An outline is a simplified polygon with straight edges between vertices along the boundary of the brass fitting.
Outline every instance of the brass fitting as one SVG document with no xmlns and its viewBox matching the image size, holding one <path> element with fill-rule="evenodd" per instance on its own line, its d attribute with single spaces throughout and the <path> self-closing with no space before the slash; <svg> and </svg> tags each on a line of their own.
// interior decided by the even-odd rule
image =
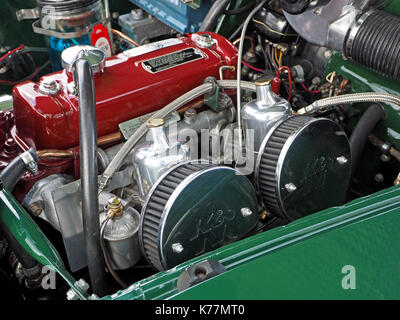
<svg viewBox="0 0 400 320">
<path fill-rule="evenodd" d="M 119 197 L 115 196 L 116 197 L 112 197 L 108 200 L 107 211 L 107 215 L 112 219 L 115 217 L 121 216 L 123 212 L 124 208 L 121 200 Z"/>
<path fill-rule="evenodd" d="M 269 215 L 268 211 L 267 210 L 263 210 L 260 215 L 260 219 L 263 220 L 265 220 Z"/>
<path fill-rule="evenodd" d="M 395 181 L 394 180 L 394 184 L 395 186 L 400 185 L 400 173 L 399 173 Z"/>
</svg>

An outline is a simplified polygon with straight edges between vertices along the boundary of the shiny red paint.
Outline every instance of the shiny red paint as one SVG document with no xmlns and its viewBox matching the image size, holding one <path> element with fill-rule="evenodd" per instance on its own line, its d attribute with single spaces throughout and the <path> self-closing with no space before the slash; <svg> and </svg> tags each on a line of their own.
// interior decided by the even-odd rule
<svg viewBox="0 0 400 320">
<path fill-rule="evenodd" d="M 136 57 L 129 57 L 124 53 L 108 58 L 104 72 L 94 77 L 96 95 L 97 111 L 98 137 L 118 130 L 119 123 L 160 109 L 181 95 L 201 84 L 207 76 L 212 76 L 219 79 L 219 68 L 224 65 L 230 66 L 237 64 L 237 49 L 227 40 L 221 36 L 213 33 L 209 33 L 216 42 L 210 49 L 198 47 L 194 41 L 196 34 L 181 38 L 183 43 L 153 51 Z M 58 81 L 62 88 L 60 94 L 53 96 L 45 95 L 38 90 L 39 83 L 27 82 L 15 87 L 13 91 L 15 120 L 18 137 L 36 149 L 65 149 L 79 145 L 79 123 L 78 98 L 69 93 L 66 87 L 67 83 L 72 82 L 72 76 L 63 71 L 46 76 Z M 154 74 L 147 71 L 141 66 L 143 61 L 192 47 L 196 47 L 205 54 L 202 59 L 186 63 Z M 227 79 L 235 78 L 235 72 L 225 71 L 223 76 Z"/>
</svg>

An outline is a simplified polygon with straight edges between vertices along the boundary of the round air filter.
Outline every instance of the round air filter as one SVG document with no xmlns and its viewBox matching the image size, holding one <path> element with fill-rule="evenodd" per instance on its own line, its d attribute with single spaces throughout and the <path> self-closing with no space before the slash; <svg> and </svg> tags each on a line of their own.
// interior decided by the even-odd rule
<svg viewBox="0 0 400 320">
<path fill-rule="evenodd" d="M 183 262 L 237 240 L 247 234 L 257 225 L 258 217 L 258 204 L 255 190 L 249 180 L 234 169 L 222 166 L 217 166 L 201 161 L 192 161 L 174 167 L 164 174 L 153 187 L 142 210 L 139 234 L 140 242 L 143 254 L 154 268 L 161 271 L 171 268 Z"/>
<path fill-rule="evenodd" d="M 328 119 L 319 118 L 319 119 L 306 116 L 294 116 L 279 122 L 268 133 L 261 146 L 256 163 L 256 178 L 258 190 L 267 209 L 280 218 L 294 220 L 335 205 L 339 205 L 344 202 L 350 178 L 351 168 L 351 157 L 349 141 L 344 131 L 334 122 Z"/>
</svg>

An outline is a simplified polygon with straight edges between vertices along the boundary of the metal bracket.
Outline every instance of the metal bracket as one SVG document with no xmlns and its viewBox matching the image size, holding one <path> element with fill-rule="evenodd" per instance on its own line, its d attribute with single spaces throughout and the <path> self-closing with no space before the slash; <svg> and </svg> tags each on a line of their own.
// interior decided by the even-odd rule
<svg viewBox="0 0 400 320">
<path fill-rule="evenodd" d="M 94 26 L 94 25 L 87 26 L 78 31 L 72 32 L 58 32 L 53 30 L 47 29 L 42 28 L 40 20 L 37 20 L 33 22 L 32 27 L 33 27 L 33 31 L 38 34 L 42 34 L 42 35 L 55 37 L 59 39 L 66 39 L 79 38 L 91 32 Z M 111 18 L 105 18 L 98 22 L 104 25 L 111 21 Z"/>
<path fill-rule="evenodd" d="M 225 108 L 221 108 L 219 102 L 220 96 L 220 92 L 219 87 L 217 81 L 214 77 L 207 77 L 204 81 L 204 83 L 210 83 L 214 86 L 213 87 L 212 91 L 204 96 L 204 103 L 212 109 L 217 112 L 221 111 Z"/>
<path fill-rule="evenodd" d="M 32 9 L 23 9 L 16 11 L 17 20 L 19 21 L 35 19 L 38 19 L 40 15 L 39 8 L 34 8 Z"/>
</svg>

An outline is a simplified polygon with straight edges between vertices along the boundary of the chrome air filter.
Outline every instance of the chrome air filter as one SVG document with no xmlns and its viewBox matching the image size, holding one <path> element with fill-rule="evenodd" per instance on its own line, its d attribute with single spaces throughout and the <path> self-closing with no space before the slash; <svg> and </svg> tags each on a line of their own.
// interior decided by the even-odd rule
<svg viewBox="0 0 400 320">
<path fill-rule="evenodd" d="M 258 190 L 267 209 L 280 218 L 294 220 L 307 215 L 344 202 L 350 178 L 351 164 L 350 146 L 346 134 L 336 123 L 328 119 L 319 119 L 306 116 L 295 116 L 279 122 L 269 132 L 265 138 L 260 149 L 256 164 L 256 179 L 258 186 Z"/>
<path fill-rule="evenodd" d="M 174 167 L 167 172 L 159 179 L 150 192 L 142 210 L 139 234 L 139 239 L 143 253 L 151 265 L 158 270 L 166 270 L 197 256 L 237 240 L 247 234 L 256 226 L 258 218 L 258 205 L 255 191 L 249 180 L 234 169 L 227 167 L 213 165 L 207 162 L 192 161 Z"/>
</svg>

